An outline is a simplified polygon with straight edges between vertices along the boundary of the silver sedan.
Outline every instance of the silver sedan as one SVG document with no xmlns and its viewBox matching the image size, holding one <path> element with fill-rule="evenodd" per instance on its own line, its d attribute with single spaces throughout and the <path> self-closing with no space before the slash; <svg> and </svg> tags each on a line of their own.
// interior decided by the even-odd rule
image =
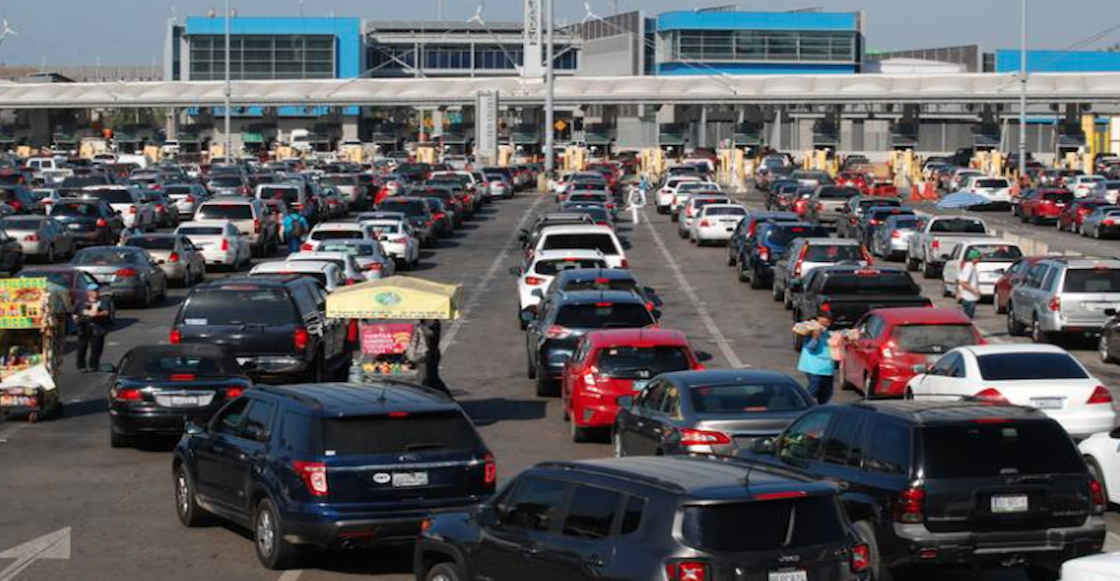
<svg viewBox="0 0 1120 581">
<path fill-rule="evenodd" d="M 76 248 L 76 242 L 71 233 L 55 219 L 46 216 L 17 215 L 5 217 L 0 221 L 0 228 L 19 243 L 26 258 L 32 258 L 51 263 L 60 258 L 72 256 Z"/>
<path fill-rule="evenodd" d="M 146 234 L 131 236 L 124 245 L 146 249 L 163 271 L 169 281 L 184 287 L 189 287 L 205 279 L 205 259 L 200 250 L 183 234 L 164 233 L 159 234 Z"/>
</svg>

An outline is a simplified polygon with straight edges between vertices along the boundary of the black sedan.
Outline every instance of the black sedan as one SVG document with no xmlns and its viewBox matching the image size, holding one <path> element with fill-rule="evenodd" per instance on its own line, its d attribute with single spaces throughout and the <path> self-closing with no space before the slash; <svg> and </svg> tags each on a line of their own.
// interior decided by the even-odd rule
<svg viewBox="0 0 1120 581">
<path fill-rule="evenodd" d="M 127 447 L 142 437 L 175 436 L 182 434 L 186 420 L 203 426 L 226 403 L 253 386 L 229 349 L 216 345 L 189 344 L 141 346 L 132 349 L 123 358 L 110 384 L 109 407 L 111 422 L 110 443 L 113 448 Z"/>
<path fill-rule="evenodd" d="M 620 398 L 613 439 L 616 456 L 657 455 L 695 453 L 734 455 L 740 450 L 748 449 L 753 440 L 776 435 L 814 404 L 812 397 L 792 377 L 778 372 L 743 370 L 709 370 L 667 373 L 657 376 L 634 398 Z"/>
</svg>

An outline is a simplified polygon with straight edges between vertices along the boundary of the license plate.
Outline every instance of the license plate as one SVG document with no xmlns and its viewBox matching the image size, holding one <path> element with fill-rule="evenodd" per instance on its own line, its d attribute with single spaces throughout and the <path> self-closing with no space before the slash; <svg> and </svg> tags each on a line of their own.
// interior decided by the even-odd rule
<svg viewBox="0 0 1120 581">
<path fill-rule="evenodd" d="M 199 407 L 201 404 L 201 398 L 196 396 L 170 396 L 168 399 L 168 403 L 169 407 Z"/>
<path fill-rule="evenodd" d="M 1064 406 L 1064 398 L 1056 397 L 1050 398 L 1031 398 L 1031 406 L 1041 410 L 1061 410 Z"/>
<path fill-rule="evenodd" d="M 768 573 L 768 581 L 808 581 L 807 571 L 803 570 L 795 570 L 793 571 L 773 571 Z"/>
<path fill-rule="evenodd" d="M 77 223 L 70 223 L 72 224 L 68 224 L 68 228 L 72 230 L 80 230 L 82 227 L 82 225 Z"/>
<path fill-rule="evenodd" d="M 1019 513 L 1028 511 L 1029 507 L 1028 495 L 993 495 L 991 498 L 991 512 L 996 514 Z"/>
<path fill-rule="evenodd" d="M 632 389 L 636 392 L 644 390 L 647 385 L 648 385 L 650 380 L 634 380 L 632 384 Z"/>
<path fill-rule="evenodd" d="M 0 395 L 0 407 L 38 407 L 38 399 L 36 396 L 16 395 Z"/>
<path fill-rule="evenodd" d="M 428 472 L 408 472 L 404 473 L 392 473 L 392 486 L 400 488 L 409 487 L 416 487 L 429 485 Z"/>
<path fill-rule="evenodd" d="M 1088 303 L 1084 303 L 1084 306 L 1089 309 L 1096 310 L 1102 310 L 1116 307 L 1116 303 L 1104 302 L 1090 302 Z"/>
</svg>

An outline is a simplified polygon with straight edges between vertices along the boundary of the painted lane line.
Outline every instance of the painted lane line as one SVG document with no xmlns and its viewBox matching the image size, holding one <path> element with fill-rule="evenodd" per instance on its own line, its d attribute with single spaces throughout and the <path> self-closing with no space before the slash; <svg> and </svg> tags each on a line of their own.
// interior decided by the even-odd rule
<svg viewBox="0 0 1120 581">
<path fill-rule="evenodd" d="M 679 265 L 666 246 L 661 236 L 653 225 L 652 221 L 647 219 L 644 222 L 670 269 L 676 278 L 678 283 L 701 318 L 710 335 L 716 343 L 728 364 L 731 368 L 743 368 L 744 364 L 734 351 L 726 337 L 718 327 L 708 311 L 701 301 L 695 290 L 687 281 Z"/>
<path fill-rule="evenodd" d="M 440 346 L 441 351 L 446 353 L 463 324 L 468 320 L 470 314 L 478 305 L 489 286 L 509 257 L 514 245 L 518 243 L 518 233 L 525 228 L 529 220 L 535 216 L 538 208 L 549 196 L 542 193 L 525 212 L 509 236 L 501 251 L 496 257 L 480 281 L 478 285 L 472 292 L 460 313 L 460 318 L 454 322 L 442 338 Z"/>
<path fill-rule="evenodd" d="M 285 572 L 279 577 L 277 581 L 297 581 L 301 576 L 303 572 L 302 570 L 290 570 Z"/>
</svg>

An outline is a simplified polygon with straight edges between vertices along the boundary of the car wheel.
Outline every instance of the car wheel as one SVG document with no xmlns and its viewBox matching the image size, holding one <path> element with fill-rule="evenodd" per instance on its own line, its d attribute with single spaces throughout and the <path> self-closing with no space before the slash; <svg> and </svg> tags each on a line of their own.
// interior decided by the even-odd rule
<svg viewBox="0 0 1120 581">
<path fill-rule="evenodd" d="M 921 261 L 921 267 L 923 278 L 928 279 L 934 279 L 937 274 L 937 268 L 931 265 L 925 261 Z"/>
<path fill-rule="evenodd" d="M 1035 316 L 1032 321 L 1031 330 L 1031 341 L 1038 344 L 1047 344 L 1052 342 L 1050 334 L 1043 330 L 1037 316 Z"/>
<path fill-rule="evenodd" d="M 54 245 L 48 247 L 46 254 L 46 262 L 49 264 L 53 264 L 56 259 L 56 253 Z"/>
<path fill-rule="evenodd" d="M 872 566 L 870 573 L 870 579 L 873 581 L 893 581 L 895 577 L 889 568 L 885 566 L 880 556 L 878 544 L 874 532 L 874 526 L 869 521 L 860 521 L 851 525 L 862 542 L 867 545 Z M 900 578 L 905 578 L 905 576 L 900 576 Z"/>
<path fill-rule="evenodd" d="M 150 285 L 146 285 L 141 303 L 144 308 L 151 306 L 153 299 L 153 295 L 152 290 Z"/>
<path fill-rule="evenodd" d="M 1007 311 L 1006 305 L 1003 305 L 998 292 L 993 296 L 993 309 L 995 314 L 998 315 L 1005 314 Z"/>
<path fill-rule="evenodd" d="M 1099 226 L 1095 226 L 1093 231 L 1092 236 L 1095 239 L 1100 240 L 1101 238 L 1101 232 Z"/>
<path fill-rule="evenodd" d="M 783 294 L 783 306 L 785 310 L 792 310 L 793 306 L 793 302 L 791 293 L 787 289 Z"/>
<path fill-rule="evenodd" d="M 287 541 L 284 536 L 278 511 L 274 507 L 270 500 L 264 499 L 257 505 L 253 522 L 254 543 L 257 555 L 262 565 L 271 570 L 283 570 L 291 568 L 297 563 L 299 555 L 296 547 Z"/>
<path fill-rule="evenodd" d="M 549 379 L 546 374 L 538 371 L 536 374 L 535 392 L 538 397 L 556 397 L 557 393 L 555 382 Z"/>
<path fill-rule="evenodd" d="M 778 302 L 782 302 L 785 295 L 784 290 L 781 290 L 775 283 L 772 287 L 772 297 L 773 301 Z"/>
<path fill-rule="evenodd" d="M 200 527 L 209 523 L 209 514 L 197 503 L 196 494 L 193 481 L 186 469 L 181 465 L 177 465 L 173 471 L 173 481 L 177 516 L 182 524 L 187 527 Z"/>
<path fill-rule="evenodd" d="M 589 429 L 578 427 L 574 419 L 570 419 L 569 423 L 571 439 L 573 443 L 586 443 L 591 441 L 591 434 Z"/>
<path fill-rule="evenodd" d="M 917 259 L 907 256 L 906 261 L 906 269 L 911 272 L 915 272 L 919 270 L 919 262 Z"/>
<path fill-rule="evenodd" d="M 438 564 L 431 568 L 427 573 L 424 579 L 426 581 L 464 581 L 465 577 L 458 567 L 453 563 L 447 562 Z"/>
<path fill-rule="evenodd" d="M 749 279 L 749 284 L 750 288 L 755 290 L 762 289 L 764 286 L 761 275 L 757 271 L 752 269 Z"/>
<path fill-rule="evenodd" d="M 1009 303 L 1007 309 L 1007 331 L 1010 336 L 1014 336 L 1016 337 L 1025 335 L 1026 330 L 1026 326 L 1019 322 L 1015 316 L 1013 304 Z"/>
<path fill-rule="evenodd" d="M 863 388 L 863 396 L 865 400 L 876 399 L 876 386 L 878 383 L 878 379 L 875 375 L 871 374 L 865 377 Z"/>
<path fill-rule="evenodd" d="M 728 254 L 727 263 L 728 266 L 734 266 L 736 265 L 736 261 L 734 253 L 729 250 Z M 729 241 L 729 245 L 730 247 L 730 243 Z"/>
<path fill-rule="evenodd" d="M 1108 341 L 1106 332 L 1102 332 L 1098 341 L 1098 353 L 1101 361 L 1108 364 L 1115 363 L 1116 360 L 1111 353 L 1108 346 Z"/>
<path fill-rule="evenodd" d="M 619 458 L 626 456 L 624 448 L 621 440 L 621 436 L 616 428 L 612 430 L 612 444 L 614 455 L 614 457 Z"/>
<path fill-rule="evenodd" d="M 740 282 L 745 282 L 750 281 L 744 264 L 740 259 L 737 269 L 737 277 Z"/>
</svg>

